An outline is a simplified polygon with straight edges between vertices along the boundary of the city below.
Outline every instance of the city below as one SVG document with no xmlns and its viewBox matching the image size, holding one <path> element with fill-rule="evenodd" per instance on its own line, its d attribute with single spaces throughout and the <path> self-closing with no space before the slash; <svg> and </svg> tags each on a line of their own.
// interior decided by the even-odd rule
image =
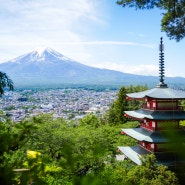
<svg viewBox="0 0 185 185">
<path fill-rule="evenodd" d="M 11 92 L 11 91 L 5 93 L 0 100 L 0 108 L 3 112 L 3 114 L 7 115 L 12 121 L 19 122 L 24 119 L 29 117 L 36 116 L 42 113 L 47 114 L 53 114 L 54 118 L 58 118 L 61 117 L 67 120 L 72 119 L 74 120 L 82 118 L 89 113 L 93 113 L 98 116 L 102 116 L 109 108 L 111 104 L 116 98 L 117 94 L 117 90 L 106 90 L 101 92 L 97 92 L 93 90 L 75 89 L 53 89 L 49 90 L 29 90 L 15 91 Z"/>
</svg>

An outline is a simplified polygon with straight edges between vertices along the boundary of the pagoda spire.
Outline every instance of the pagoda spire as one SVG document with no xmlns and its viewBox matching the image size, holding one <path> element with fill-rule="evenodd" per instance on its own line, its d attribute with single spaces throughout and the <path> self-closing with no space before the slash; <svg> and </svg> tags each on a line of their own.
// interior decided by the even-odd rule
<svg viewBox="0 0 185 185">
<path fill-rule="evenodd" d="M 164 50 L 163 39 L 161 36 L 160 40 L 159 51 L 160 51 L 159 56 L 159 84 L 157 84 L 157 87 L 167 87 L 167 84 L 164 83 L 164 75 L 165 77 L 164 73 L 165 69 L 164 68 Z"/>
</svg>

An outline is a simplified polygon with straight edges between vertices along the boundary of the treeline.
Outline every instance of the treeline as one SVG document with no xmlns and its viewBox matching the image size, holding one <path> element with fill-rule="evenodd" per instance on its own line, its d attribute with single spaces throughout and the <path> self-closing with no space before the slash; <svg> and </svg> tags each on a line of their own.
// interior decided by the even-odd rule
<svg viewBox="0 0 185 185">
<path fill-rule="evenodd" d="M 103 84 L 59 84 L 55 85 L 49 84 L 50 85 L 45 85 L 41 84 L 43 85 L 33 86 L 16 86 L 16 90 L 19 91 L 23 91 L 28 89 L 34 91 L 42 91 L 54 89 L 56 90 L 57 89 L 78 89 L 89 90 L 93 91 L 100 92 L 108 90 L 119 90 L 121 87 L 121 85 L 113 85 L 107 84 L 109 85 Z"/>
<path fill-rule="evenodd" d="M 118 185 L 141 184 L 149 185 L 157 184 L 161 185 L 178 184 L 178 181 L 174 173 L 169 170 L 164 166 L 156 164 L 154 155 L 150 155 L 143 159 L 142 165 L 136 166 L 130 160 L 116 161 L 117 149 L 118 146 L 131 146 L 136 145 L 136 140 L 121 134 L 121 128 L 137 127 L 138 123 L 124 120 L 121 120 L 121 116 L 111 120 L 111 115 L 116 115 L 115 111 L 111 113 L 112 109 L 116 110 L 120 104 L 124 103 L 124 98 L 128 92 L 137 90 L 140 91 L 148 87 L 122 87 L 118 93 L 118 97 L 109 110 L 103 117 L 99 118 L 92 114 L 87 115 L 79 121 L 72 120 L 68 121 L 61 118 L 54 119 L 52 114 L 43 114 L 18 123 L 13 123 L 5 118 L 1 119 L 0 128 L 0 184 L 7 185 L 17 184 L 60 185 Z M 122 108 L 134 108 L 139 105 L 137 103 L 133 105 L 125 104 Z M 115 107 L 115 104 L 119 104 Z"/>
</svg>

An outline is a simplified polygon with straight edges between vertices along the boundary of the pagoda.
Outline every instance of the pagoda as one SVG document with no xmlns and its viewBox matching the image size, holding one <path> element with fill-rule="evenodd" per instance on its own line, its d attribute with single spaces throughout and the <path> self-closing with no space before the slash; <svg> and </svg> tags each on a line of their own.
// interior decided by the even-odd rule
<svg viewBox="0 0 185 185">
<path fill-rule="evenodd" d="M 140 124 L 139 128 L 122 129 L 122 134 L 125 134 L 133 138 L 138 141 L 138 146 L 134 146 L 118 147 L 118 151 L 123 154 L 137 165 L 141 165 L 141 156 L 153 153 L 155 154 L 157 162 L 160 164 L 166 165 L 170 167 L 175 167 L 183 163 L 177 155 L 177 151 L 170 146 L 175 143 L 177 138 L 180 138 L 180 141 L 184 142 L 184 136 L 185 134 L 181 128 L 180 130 L 179 124 L 180 120 L 185 120 L 185 112 L 181 106 L 179 106 L 179 101 L 185 99 L 185 92 L 181 90 L 176 90 L 168 87 L 168 85 L 164 83 L 164 50 L 163 41 L 161 37 L 159 49 L 160 50 L 159 57 L 159 82 L 155 88 L 141 92 L 127 94 L 127 100 L 139 100 L 144 101 L 141 110 L 125 111 L 124 116 L 134 120 L 138 120 Z M 178 142 L 179 145 L 179 139 Z"/>
</svg>

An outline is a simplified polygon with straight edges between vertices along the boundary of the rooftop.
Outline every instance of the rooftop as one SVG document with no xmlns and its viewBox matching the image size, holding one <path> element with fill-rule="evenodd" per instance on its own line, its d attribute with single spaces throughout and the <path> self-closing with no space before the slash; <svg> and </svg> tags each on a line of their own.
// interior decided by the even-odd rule
<svg viewBox="0 0 185 185">
<path fill-rule="evenodd" d="M 141 159 L 140 161 L 141 156 L 147 155 L 152 153 L 148 151 L 139 146 L 130 146 L 132 147 L 127 146 L 125 147 L 118 147 L 120 151 L 135 163 L 135 164 L 140 165 L 141 165 Z M 176 154 L 172 152 L 157 152 L 156 154 L 155 152 L 156 159 L 158 164 L 161 164 L 169 166 L 175 166 L 180 165 L 184 162 L 178 158 Z"/>
<path fill-rule="evenodd" d="M 163 135 L 161 132 L 156 132 L 158 131 L 155 132 L 149 131 L 142 128 L 133 128 L 129 129 L 122 129 L 123 132 L 135 139 L 141 141 L 151 142 L 160 143 L 167 142 L 167 140 Z"/>
<path fill-rule="evenodd" d="M 125 114 L 131 117 L 139 119 L 143 119 L 145 118 L 153 120 L 185 120 L 185 112 L 183 111 L 178 111 L 174 110 L 170 111 L 155 111 L 140 109 L 141 110 L 125 111 Z"/>
<path fill-rule="evenodd" d="M 167 87 L 157 87 L 155 88 L 141 92 L 127 94 L 128 97 L 135 99 L 141 99 L 145 98 L 149 97 L 147 98 L 160 99 L 185 99 L 185 91 L 172 89 Z"/>
</svg>

